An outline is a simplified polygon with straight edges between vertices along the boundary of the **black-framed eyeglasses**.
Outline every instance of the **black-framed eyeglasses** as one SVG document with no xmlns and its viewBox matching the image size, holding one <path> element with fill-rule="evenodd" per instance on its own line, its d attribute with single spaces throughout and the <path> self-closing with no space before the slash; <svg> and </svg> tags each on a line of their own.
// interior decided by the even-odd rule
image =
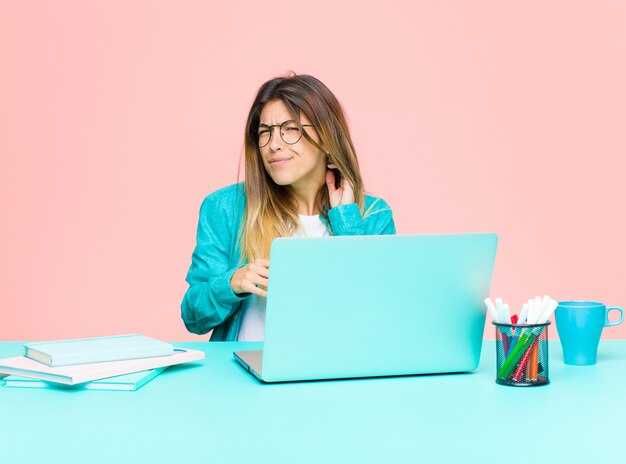
<svg viewBox="0 0 626 464">
<path fill-rule="evenodd" d="M 299 122 L 292 120 L 288 120 L 279 125 L 278 124 L 267 126 L 269 125 L 260 124 L 258 131 L 258 144 L 259 148 L 265 147 L 270 142 L 272 135 L 272 129 L 278 126 L 281 139 L 286 143 L 292 145 L 298 142 L 302 138 L 304 130 L 303 127 L 315 127 L 310 124 L 300 124 Z"/>
</svg>

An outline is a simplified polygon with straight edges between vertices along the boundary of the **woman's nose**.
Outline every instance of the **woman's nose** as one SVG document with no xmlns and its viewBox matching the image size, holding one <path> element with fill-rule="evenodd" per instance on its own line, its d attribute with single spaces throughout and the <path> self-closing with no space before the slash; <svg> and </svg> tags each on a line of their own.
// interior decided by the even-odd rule
<svg viewBox="0 0 626 464">
<path fill-rule="evenodd" d="M 281 136 L 280 132 L 281 128 L 278 126 L 276 126 L 271 128 L 272 131 L 270 141 L 270 149 L 273 151 L 281 151 L 284 147 L 284 142 Z"/>
</svg>

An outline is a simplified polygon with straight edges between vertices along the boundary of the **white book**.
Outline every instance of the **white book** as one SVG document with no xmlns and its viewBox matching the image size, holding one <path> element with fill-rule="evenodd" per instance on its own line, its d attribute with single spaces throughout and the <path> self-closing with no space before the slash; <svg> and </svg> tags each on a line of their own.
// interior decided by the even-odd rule
<svg viewBox="0 0 626 464">
<path fill-rule="evenodd" d="M 23 356 L 0 359 L 0 373 L 9 374 L 61 383 L 69 385 L 74 385 L 90 381 L 162 367 L 185 363 L 204 359 L 204 352 L 196 350 L 175 348 L 173 355 L 165 356 L 96 363 L 51 367 Z"/>
<path fill-rule="evenodd" d="M 167 356 L 173 354 L 173 346 L 168 343 L 138 334 L 115 336 L 29 343 L 24 344 L 25 356 L 51 366 L 59 366 L 113 361 L 161 356 Z"/>
<path fill-rule="evenodd" d="M 10 375 L 4 378 L 4 387 L 11 388 L 32 388 L 55 389 L 88 390 L 136 391 L 169 367 L 162 367 L 154 369 L 117 376 L 86 382 L 76 385 L 70 385 L 14 375 Z"/>
</svg>

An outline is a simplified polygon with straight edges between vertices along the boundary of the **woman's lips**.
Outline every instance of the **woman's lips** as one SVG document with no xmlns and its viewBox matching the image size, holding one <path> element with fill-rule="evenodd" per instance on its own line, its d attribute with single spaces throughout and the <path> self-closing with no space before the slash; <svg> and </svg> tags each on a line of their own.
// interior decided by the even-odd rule
<svg viewBox="0 0 626 464">
<path fill-rule="evenodd" d="M 269 163 L 272 166 L 280 166 L 285 164 L 293 158 L 291 157 L 279 157 L 270 160 Z"/>
</svg>

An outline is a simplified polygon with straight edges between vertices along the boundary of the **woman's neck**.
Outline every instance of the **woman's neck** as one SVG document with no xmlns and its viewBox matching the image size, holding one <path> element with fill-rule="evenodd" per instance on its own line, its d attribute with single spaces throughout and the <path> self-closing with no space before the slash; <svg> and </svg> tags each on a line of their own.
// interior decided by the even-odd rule
<svg viewBox="0 0 626 464">
<path fill-rule="evenodd" d="M 292 184 L 291 188 L 298 204 L 297 214 L 310 216 L 321 214 L 321 209 L 319 193 L 322 186 L 320 185 L 312 185 L 305 187 L 301 187 L 299 188 Z"/>
</svg>

